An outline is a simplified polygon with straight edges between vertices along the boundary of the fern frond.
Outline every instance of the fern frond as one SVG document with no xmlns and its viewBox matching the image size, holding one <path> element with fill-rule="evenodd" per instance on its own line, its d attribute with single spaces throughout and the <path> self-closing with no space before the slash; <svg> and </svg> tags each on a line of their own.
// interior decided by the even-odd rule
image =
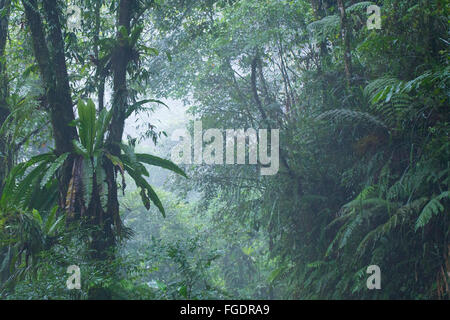
<svg viewBox="0 0 450 320">
<path fill-rule="evenodd" d="M 366 14 L 366 10 L 370 5 L 374 5 L 375 3 L 371 1 L 364 1 L 353 4 L 345 9 L 345 10 L 348 14 L 357 13 L 361 13 Z"/>
<path fill-rule="evenodd" d="M 313 35 L 317 41 L 322 41 L 327 39 L 328 37 L 333 36 L 339 32 L 340 22 L 340 18 L 336 15 L 332 15 L 324 17 L 320 20 L 310 23 L 307 28 Z"/>
<path fill-rule="evenodd" d="M 387 125 L 382 121 L 376 117 L 368 113 L 364 112 L 356 111 L 348 109 L 334 109 L 336 110 L 331 110 L 321 114 L 317 118 L 318 120 L 322 120 L 326 119 L 335 122 L 349 122 L 361 124 L 365 125 L 368 127 L 382 128 L 388 130 Z"/>
<path fill-rule="evenodd" d="M 385 223 L 381 224 L 377 227 L 368 233 L 363 239 L 358 246 L 356 252 L 357 256 L 362 256 L 367 246 L 370 242 L 374 243 L 382 237 L 387 235 L 394 231 L 397 226 L 405 224 L 409 222 L 411 214 L 419 211 L 423 206 L 428 199 L 426 197 L 422 197 L 422 198 L 415 200 L 410 203 L 399 208 Z"/>
<path fill-rule="evenodd" d="M 440 201 L 446 198 L 449 198 L 449 191 L 445 191 L 436 197 L 430 200 L 423 209 L 419 217 L 416 222 L 415 227 L 416 232 L 419 228 L 421 228 L 425 226 L 425 225 L 429 223 L 429 222 L 433 216 L 433 215 L 437 215 L 444 211 L 445 207 Z"/>
</svg>

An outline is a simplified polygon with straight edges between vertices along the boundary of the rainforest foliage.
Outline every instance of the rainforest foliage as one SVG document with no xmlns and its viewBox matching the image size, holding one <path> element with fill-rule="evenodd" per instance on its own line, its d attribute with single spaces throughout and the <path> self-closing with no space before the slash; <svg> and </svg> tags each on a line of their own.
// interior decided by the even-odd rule
<svg viewBox="0 0 450 320">
<path fill-rule="evenodd" d="M 450 299 L 450 222 L 449 1 L 443 0 L 69 0 L 0 0 L 0 299 Z M 201 120 L 204 128 L 280 129 L 279 172 L 275 175 L 260 175 L 260 165 L 177 165 L 171 162 L 171 132 L 185 127 L 193 132 L 193 119 Z M 368 290 L 366 269 L 373 264 L 381 268 L 381 290 Z M 66 285 L 69 265 L 81 268 L 81 289 L 69 290 Z M 187 110 L 181 122 L 166 115 L 172 109 Z"/>
</svg>

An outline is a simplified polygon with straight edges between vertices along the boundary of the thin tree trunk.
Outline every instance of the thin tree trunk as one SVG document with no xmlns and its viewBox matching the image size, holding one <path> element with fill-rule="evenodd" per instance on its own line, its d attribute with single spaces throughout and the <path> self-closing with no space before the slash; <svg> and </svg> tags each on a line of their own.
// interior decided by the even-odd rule
<svg viewBox="0 0 450 320">
<path fill-rule="evenodd" d="M 98 110 L 100 111 L 104 109 L 104 102 L 105 88 L 106 76 L 100 76 L 99 80 L 98 91 Z"/>
<path fill-rule="evenodd" d="M 328 97 L 329 93 L 327 89 L 327 83 L 324 78 L 324 64 L 326 63 L 328 54 L 327 43 L 326 39 L 319 42 L 319 55 L 318 60 L 316 64 L 317 68 L 317 72 L 321 80 L 322 102 L 325 107 L 329 105 L 328 101 L 329 101 Z M 327 11 L 324 7 L 322 2 L 315 0 L 311 0 L 312 8 L 313 8 L 314 16 L 316 20 L 320 20 L 327 15 Z"/>
<path fill-rule="evenodd" d="M 266 125 L 268 130 L 271 130 L 272 128 L 270 121 L 265 111 L 258 93 L 257 82 L 257 70 L 259 62 L 257 61 L 261 58 L 257 55 L 252 59 L 251 70 L 251 86 L 254 100 L 263 120 Z M 281 162 L 284 166 L 288 172 L 288 175 L 293 179 L 297 181 L 299 190 L 303 190 L 302 188 L 300 180 L 292 170 L 287 161 L 287 158 L 284 149 L 280 147 L 280 158 Z M 303 191 L 299 191 L 300 195 Z"/>
<path fill-rule="evenodd" d="M 113 80 L 113 98 L 112 107 L 114 112 L 110 127 L 109 141 L 114 155 L 120 155 L 120 149 L 117 143 L 121 143 L 123 135 L 128 98 L 128 92 L 126 78 L 126 70 L 131 57 L 131 49 L 129 46 L 127 39 L 125 39 L 122 33 L 118 30 L 117 35 L 118 47 L 116 48 L 112 58 Z M 118 22 L 117 29 L 125 28 L 129 34 L 130 30 L 131 14 L 131 8 L 133 0 L 121 0 L 119 4 Z"/>
<path fill-rule="evenodd" d="M 104 107 L 104 102 L 105 82 L 106 74 L 104 71 L 105 66 L 100 64 L 99 48 L 99 44 L 101 21 L 101 12 L 102 0 L 97 0 L 95 6 L 94 14 L 95 16 L 95 21 L 94 44 L 94 54 L 97 65 L 96 78 L 95 76 L 98 94 L 98 110 L 101 111 Z"/>
<path fill-rule="evenodd" d="M 131 52 L 128 42 L 120 31 L 120 29 L 125 28 L 129 35 L 130 29 L 131 17 L 133 0 L 121 0 L 119 4 L 117 27 L 117 38 L 118 44 L 112 58 L 113 82 L 113 96 L 112 107 L 113 115 L 109 129 L 109 134 L 107 142 L 108 148 L 113 155 L 119 156 L 121 151 L 119 144 L 121 143 L 124 130 L 125 121 L 128 98 L 128 92 L 126 79 L 128 62 L 130 62 Z M 114 238 L 112 232 L 112 225 L 116 226 L 116 231 L 120 233 L 122 225 L 119 214 L 118 191 L 116 179 L 117 172 L 111 163 L 107 162 L 106 169 L 108 188 L 108 199 L 106 217 L 102 222 L 106 239 L 98 244 L 99 248 L 103 247 L 111 247 L 114 243 Z"/>
<path fill-rule="evenodd" d="M 8 79 L 6 71 L 6 61 L 5 52 L 9 22 L 10 8 L 11 0 L 0 0 L 0 10 L 3 10 L 3 14 L 0 18 L 0 127 L 2 126 L 9 115 L 10 111 L 7 105 L 6 99 L 8 95 Z M 11 150 L 8 146 L 5 133 L 0 136 L 0 197 L 2 192 L 4 181 L 12 163 Z"/>
<path fill-rule="evenodd" d="M 8 86 L 6 72 L 6 68 L 5 53 L 7 37 L 9 22 L 10 8 L 11 0 L 0 0 L 0 8 L 3 12 L 3 14 L 0 18 L 0 82 L 0 111 L 2 116 L 5 111 L 5 113 L 10 113 L 6 105 L 6 98 L 8 94 Z M 2 117 L 0 120 L 1 125 L 5 119 Z"/>
<path fill-rule="evenodd" d="M 350 40 L 349 36 L 347 20 L 345 8 L 343 0 L 338 0 L 338 7 L 340 12 L 341 30 L 341 35 L 343 43 L 344 49 L 344 59 L 346 79 L 348 88 L 350 87 L 352 80 L 352 66 L 351 55 Z"/>
</svg>

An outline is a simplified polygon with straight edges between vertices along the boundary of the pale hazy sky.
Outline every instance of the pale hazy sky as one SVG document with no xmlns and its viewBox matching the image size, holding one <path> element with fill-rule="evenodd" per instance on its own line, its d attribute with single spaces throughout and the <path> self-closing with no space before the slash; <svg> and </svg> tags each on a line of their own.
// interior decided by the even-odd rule
<svg viewBox="0 0 450 320">
<path fill-rule="evenodd" d="M 187 107 L 182 101 L 169 99 L 160 99 L 169 106 L 169 110 L 164 106 L 158 106 L 156 111 L 150 114 L 142 113 L 138 115 L 134 114 L 127 119 L 125 128 L 124 139 L 128 135 L 135 137 L 139 135 L 139 132 L 135 129 L 137 125 L 141 125 L 142 131 L 145 124 L 149 122 L 154 125 L 160 130 L 168 131 L 169 128 L 175 129 L 184 128 L 192 116 L 186 114 Z M 141 142 L 141 145 L 154 145 L 150 138 L 145 141 Z M 169 137 L 162 137 L 162 139 L 170 139 L 170 135 L 167 131 Z"/>
</svg>

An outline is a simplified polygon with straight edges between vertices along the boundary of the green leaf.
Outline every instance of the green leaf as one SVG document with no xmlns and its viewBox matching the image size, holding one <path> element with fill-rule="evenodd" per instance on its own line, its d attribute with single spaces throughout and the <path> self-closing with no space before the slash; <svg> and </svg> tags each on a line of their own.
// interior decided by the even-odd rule
<svg viewBox="0 0 450 320">
<path fill-rule="evenodd" d="M 64 153 L 59 157 L 55 160 L 46 172 L 42 180 L 41 179 L 40 187 L 43 188 L 50 180 L 54 176 L 56 172 L 64 163 L 69 155 L 69 153 Z"/>
<path fill-rule="evenodd" d="M 166 216 L 164 208 L 159 198 L 156 193 L 153 189 L 144 178 L 140 175 L 132 168 L 126 165 L 125 168 L 128 173 L 134 180 L 137 186 L 141 188 L 141 195 L 143 198 L 144 205 L 147 203 L 144 199 L 148 196 L 152 202 L 156 205 L 163 216 L 164 217 Z M 146 192 L 146 194 L 142 195 L 142 191 Z"/>
<path fill-rule="evenodd" d="M 159 100 L 155 99 L 147 99 L 135 103 L 132 105 L 128 107 L 126 114 L 126 119 L 130 117 L 133 112 L 135 112 L 140 109 L 142 105 L 149 103 L 154 103 L 161 104 L 168 108 L 169 110 L 169 107 L 163 102 Z"/>
<path fill-rule="evenodd" d="M 324 261 L 316 261 L 314 262 L 308 263 L 307 266 L 309 268 L 315 269 L 318 268 L 323 265 L 326 264 Z"/>
<path fill-rule="evenodd" d="M 144 28 L 144 26 L 142 25 L 137 25 L 131 32 L 131 34 L 129 38 L 129 43 L 130 47 L 134 47 L 138 40 Z"/>
<path fill-rule="evenodd" d="M 105 153 L 105 156 L 110 160 L 113 165 L 119 167 L 122 172 L 124 171 L 124 165 L 120 158 L 113 155 L 109 153 Z"/>
<path fill-rule="evenodd" d="M 275 280 L 284 269 L 284 266 L 281 267 L 276 269 L 271 272 L 268 278 L 268 282 L 271 283 Z"/>
<path fill-rule="evenodd" d="M 40 178 L 45 172 L 49 162 L 43 162 L 40 164 L 30 172 L 27 175 L 24 179 L 20 181 L 16 188 L 13 190 L 11 199 L 14 203 L 21 204 L 27 207 L 30 201 L 32 193 L 35 189 L 39 189 Z"/>
<path fill-rule="evenodd" d="M 118 30 L 121 34 L 124 39 L 127 39 L 128 37 L 128 31 L 126 27 L 122 25 L 121 24 L 118 28 Z"/>
<path fill-rule="evenodd" d="M 34 73 L 38 73 L 39 69 L 39 68 L 38 64 L 33 64 L 29 66 L 25 69 L 25 70 L 22 75 L 23 78 L 27 78 L 30 74 Z"/>
<path fill-rule="evenodd" d="M 187 293 L 187 289 L 186 285 L 184 285 L 178 288 L 178 290 L 179 294 L 183 297 L 187 299 L 188 298 Z"/>
<path fill-rule="evenodd" d="M 136 157 L 137 161 L 145 163 L 151 165 L 167 169 L 171 171 L 181 175 L 186 178 L 187 178 L 187 176 L 183 170 L 171 161 L 155 156 L 147 154 L 136 154 Z"/>
<path fill-rule="evenodd" d="M 49 236 L 53 235 L 55 230 L 64 224 L 65 217 L 64 216 L 60 216 L 51 226 L 48 230 L 48 233 L 47 233 Z"/>
<path fill-rule="evenodd" d="M 95 142 L 96 134 L 95 135 L 96 127 L 96 110 L 95 105 L 90 98 L 85 105 L 80 99 L 78 103 L 79 124 L 78 122 L 79 135 L 81 143 L 87 151 L 88 155 L 90 156 L 93 154 Z"/>
<path fill-rule="evenodd" d="M 58 206 L 54 206 L 49 215 L 45 223 L 44 230 L 45 234 L 49 234 L 49 230 L 50 230 L 52 225 L 55 223 L 56 219 L 56 215 L 58 208 Z"/>
<path fill-rule="evenodd" d="M 156 205 L 164 218 L 166 217 L 165 210 L 159 198 L 156 193 L 151 186 L 147 183 L 147 189 L 148 195 L 153 203 Z"/>
<path fill-rule="evenodd" d="M 425 206 L 416 222 L 415 227 L 415 231 L 416 231 L 420 228 L 424 227 L 431 219 L 433 215 L 437 215 L 442 212 L 443 212 L 445 208 L 444 207 L 440 201 L 441 200 L 445 198 L 449 198 L 449 191 L 445 191 L 438 196 L 430 200 Z"/>
<path fill-rule="evenodd" d="M 84 197 L 83 195 L 86 209 L 89 205 L 92 197 L 93 187 L 94 169 L 90 159 L 83 159 L 83 173 L 82 177 L 83 185 Z"/>
<path fill-rule="evenodd" d="M 77 140 L 73 140 L 73 144 L 75 153 L 76 153 L 84 157 L 85 158 L 89 158 L 89 154 L 85 147 L 78 141 Z"/>
<path fill-rule="evenodd" d="M 38 222 L 41 226 L 43 223 L 42 217 L 41 216 L 37 210 L 35 209 L 33 209 L 32 212 L 32 214 L 35 220 L 38 221 Z"/>
<path fill-rule="evenodd" d="M 173 60 L 171 55 L 170 52 L 166 51 L 166 55 L 170 63 L 171 61 L 172 63 L 172 59 Z"/>
<path fill-rule="evenodd" d="M 99 149 L 103 146 L 104 138 L 106 131 L 107 130 L 112 118 L 112 112 L 108 112 L 105 108 L 99 114 L 98 120 L 96 122 L 96 129 L 95 127 L 96 134 L 94 151 Z"/>
</svg>

